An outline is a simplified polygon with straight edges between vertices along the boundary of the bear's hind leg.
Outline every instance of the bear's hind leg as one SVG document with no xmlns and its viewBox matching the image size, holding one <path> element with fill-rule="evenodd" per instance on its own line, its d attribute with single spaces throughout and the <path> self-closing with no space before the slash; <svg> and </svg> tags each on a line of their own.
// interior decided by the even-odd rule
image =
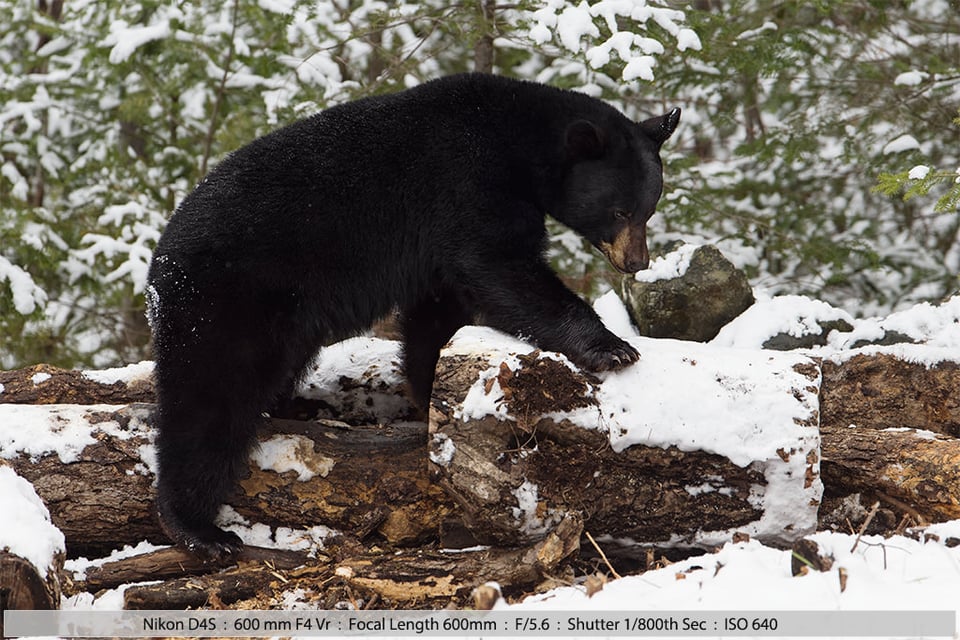
<svg viewBox="0 0 960 640">
<path fill-rule="evenodd" d="M 222 530 L 213 523 L 221 505 L 229 496 L 247 463 L 250 449 L 253 445 L 258 414 L 254 407 L 228 404 L 208 387 L 204 389 L 161 389 L 158 444 L 160 472 L 158 482 L 157 509 L 163 529 L 172 539 L 203 559 L 216 562 L 228 559 L 242 548 L 242 541 L 236 534 Z M 176 398 L 164 403 L 163 397 Z"/>
<path fill-rule="evenodd" d="M 441 349 L 457 330 L 473 321 L 473 313 L 461 296 L 451 289 L 444 289 L 427 296 L 401 314 L 401 329 L 403 337 L 403 365 L 411 397 L 416 407 L 424 413 L 428 410 L 435 370 Z"/>
<path fill-rule="evenodd" d="M 310 325 L 301 314 L 277 312 L 267 304 L 249 305 L 238 311 L 224 304 L 220 314 L 209 313 L 217 322 L 189 324 L 186 319 L 169 318 L 156 334 L 157 359 L 155 372 L 158 392 L 158 430 L 159 470 L 157 507 L 164 530 L 175 541 L 206 560 L 223 560 L 240 550 L 243 542 L 234 534 L 223 531 L 214 524 L 215 517 L 245 471 L 261 417 L 316 348 L 315 333 L 302 328 Z M 182 327 L 200 327 L 191 335 Z"/>
</svg>

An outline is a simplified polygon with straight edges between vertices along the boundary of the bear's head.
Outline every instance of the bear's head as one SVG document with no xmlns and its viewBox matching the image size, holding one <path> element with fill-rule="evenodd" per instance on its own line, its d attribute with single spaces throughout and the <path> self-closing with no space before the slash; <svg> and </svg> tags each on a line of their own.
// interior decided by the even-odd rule
<svg viewBox="0 0 960 640">
<path fill-rule="evenodd" d="M 568 125 L 565 132 L 566 167 L 559 202 L 551 212 L 553 216 L 586 238 L 605 255 L 613 267 L 622 273 L 634 273 L 647 267 L 649 263 L 646 235 L 646 224 L 654 213 L 663 188 L 662 166 L 659 153 L 662 144 L 672 135 L 679 121 L 680 109 L 676 108 L 666 114 L 636 124 L 620 118 L 601 125 L 587 120 L 578 120 Z"/>
</svg>

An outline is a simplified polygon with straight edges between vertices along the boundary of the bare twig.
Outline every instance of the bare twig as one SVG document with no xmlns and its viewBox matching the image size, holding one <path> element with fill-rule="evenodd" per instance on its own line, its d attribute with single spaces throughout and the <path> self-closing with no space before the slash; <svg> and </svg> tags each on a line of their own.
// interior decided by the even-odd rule
<svg viewBox="0 0 960 640">
<path fill-rule="evenodd" d="M 618 579 L 622 577 L 614 568 L 609 561 L 605 554 L 588 531 L 583 531 L 589 541 L 599 554 L 614 578 Z"/>
<path fill-rule="evenodd" d="M 868 515 L 861 526 L 854 544 L 850 552 L 853 553 L 856 549 L 865 531 L 875 516 L 881 503 L 877 500 L 872 507 Z"/>
</svg>

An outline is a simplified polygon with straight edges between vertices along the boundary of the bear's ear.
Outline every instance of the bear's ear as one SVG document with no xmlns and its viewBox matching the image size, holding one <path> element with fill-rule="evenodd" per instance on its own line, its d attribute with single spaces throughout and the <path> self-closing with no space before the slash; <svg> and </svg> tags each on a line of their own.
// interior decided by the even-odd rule
<svg viewBox="0 0 960 640">
<path fill-rule="evenodd" d="M 575 161 L 579 160 L 596 159 L 603 155 L 605 145 L 603 131 L 593 123 L 586 120 L 578 120 L 568 125 L 565 134 L 565 142 L 568 158 Z"/>
<path fill-rule="evenodd" d="M 659 146 L 663 144 L 672 134 L 675 130 L 679 122 L 681 113 L 680 108 L 674 108 L 665 115 L 649 119 L 639 123 L 640 128 Z"/>
</svg>

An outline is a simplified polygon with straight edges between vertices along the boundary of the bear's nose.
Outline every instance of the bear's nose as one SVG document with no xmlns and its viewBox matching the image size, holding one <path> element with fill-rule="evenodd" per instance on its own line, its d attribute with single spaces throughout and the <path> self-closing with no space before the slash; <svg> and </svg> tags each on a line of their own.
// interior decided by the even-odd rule
<svg viewBox="0 0 960 640">
<path fill-rule="evenodd" d="M 629 273 L 635 273 L 639 271 L 647 269 L 649 265 L 649 258 L 645 255 L 638 258 L 628 259 L 623 266 L 625 271 Z"/>
</svg>

